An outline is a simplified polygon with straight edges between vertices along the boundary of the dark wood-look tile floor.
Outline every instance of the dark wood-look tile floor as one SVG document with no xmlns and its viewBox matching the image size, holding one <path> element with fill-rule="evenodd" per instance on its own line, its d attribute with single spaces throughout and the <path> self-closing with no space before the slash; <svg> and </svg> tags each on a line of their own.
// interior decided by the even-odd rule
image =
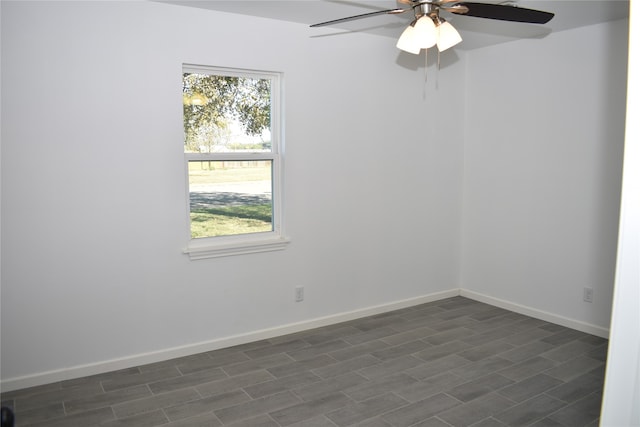
<svg viewBox="0 0 640 427">
<path fill-rule="evenodd" d="M 281 337 L 100 375 L 5 393 L 1 402 L 15 409 L 17 426 L 78 427 L 98 426 L 171 427 L 231 426 L 291 427 L 350 426 L 370 427 L 525 426 L 598 426 L 607 346 L 607 340 L 461 297 L 455 297 L 405 309 Z"/>
</svg>

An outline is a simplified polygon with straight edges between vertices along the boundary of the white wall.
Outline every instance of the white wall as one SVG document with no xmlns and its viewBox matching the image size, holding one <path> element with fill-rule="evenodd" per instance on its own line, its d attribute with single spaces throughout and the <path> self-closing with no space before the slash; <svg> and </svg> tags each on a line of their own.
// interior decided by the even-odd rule
<svg viewBox="0 0 640 427">
<path fill-rule="evenodd" d="M 421 58 L 399 56 L 393 40 L 354 33 L 322 37 L 306 26 L 145 2 L 2 2 L 2 381 L 5 390 L 216 347 L 244 334 L 415 298 L 457 288 L 462 162 L 462 129 L 456 117 L 438 117 L 434 104 L 452 112 L 462 97 L 464 68 L 461 59 L 448 66 L 436 79 L 433 68 L 425 84 Z M 184 62 L 285 72 L 286 136 L 286 229 L 293 243 L 284 251 L 190 262 L 182 252 L 187 237 L 186 199 L 182 160 L 181 67 Z M 305 302 L 293 303 L 295 285 L 305 285 Z"/>
<path fill-rule="evenodd" d="M 606 337 L 610 317 L 614 277 L 625 113 L 627 20 L 552 34 L 544 39 L 523 40 L 472 51 L 468 55 L 462 247 L 461 287 L 495 302 L 505 301 L 514 306 L 523 306 L 534 312 Z M 594 288 L 594 303 L 583 303 L 583 287 Z"/>
<path fill-rule="evenodd" d="M 640 95 L 640 11 L 636 4 L 631 8 L 630 19 L 628 82 L 623 184 L 616 280 L 610 340 L 600 425 L 604 427 L 627 426 L 640 426 L 640 227 L 640 124 L 637 119 L 640 114 Z"/>
</svg>

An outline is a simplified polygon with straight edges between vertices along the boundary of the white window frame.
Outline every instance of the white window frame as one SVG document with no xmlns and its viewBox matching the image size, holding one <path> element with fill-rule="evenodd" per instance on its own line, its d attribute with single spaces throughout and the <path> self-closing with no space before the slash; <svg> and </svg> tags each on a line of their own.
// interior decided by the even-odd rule
<svg viewBox="0 0 640 427">
<path fill-rule="evenodd" d="M 183 64 L 182 73 L 192 73 L 261 79 L 269 79 L 271 83 L 271 152 L 241 153 L 184 153 L 184 161 L 186 192 L 187 232 L 188 242 L 184 252 L 192 260 L 203 259 L 253 253 L 282 250 L 288 245 L 289 240 L 284 233 L 282 208 L 283 204 L 283 155 L 282 73 L 263 71 Z M 209 237 L 193 239 L 191 235 L 191 213 L 189 187 L 189 162 L 194 160 L 201 161 L 249 161 L 270 160 L 272 167 L 272 231 L 233 235 Z"/>
</svg>

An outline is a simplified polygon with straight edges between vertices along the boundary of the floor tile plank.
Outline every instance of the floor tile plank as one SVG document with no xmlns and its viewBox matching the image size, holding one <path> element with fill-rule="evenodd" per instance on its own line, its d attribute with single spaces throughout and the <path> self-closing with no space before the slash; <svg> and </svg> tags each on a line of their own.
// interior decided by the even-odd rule
<svg viewBox="0 0 640 427">
<path fill-rule="evenodd" d="M 497 427 L 529 425 L 540 427 L 596 427 L 598 423 L 608 344 L 607 340 L 462 297 L 455 297 L 395 311 L 236 346 L 91 376 L 1 394 L 1 401 L 16 411 L 17 427 L 206 427 Z"/>
</svg>

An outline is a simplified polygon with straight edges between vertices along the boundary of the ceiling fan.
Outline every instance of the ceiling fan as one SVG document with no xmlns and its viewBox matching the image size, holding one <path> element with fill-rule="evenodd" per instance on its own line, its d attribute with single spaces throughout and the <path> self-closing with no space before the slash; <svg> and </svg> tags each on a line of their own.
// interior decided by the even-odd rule
<svg viewBox="0 0 640 427">
<path fill-rule="evenodd" d="M 504 4 L 437 0 L 431 1 L 415 0 L 397 0 L 398 3 L 404 4 L 409 7 L 383 10 L 361 14 L 314 24 L 310 27 L 329 26 L 335 24 L 385 14 L 400 14 L 410 11 L 414 12 L 414 19 L 401 35 L 396 46 L 404 51 L 418 55 L 422 49 L 427 49 L 436 45 L 441 52 L 461 42 L 462 38 L 452 25 L 439 15 L 441 11 L 449 12 L 457 15 L 461 15 L 507 21 L 540 24 L 544 24 L 548 22 L 554 17 L 554 13 L 519 7 L 512 4 Z"/>
</svg>

